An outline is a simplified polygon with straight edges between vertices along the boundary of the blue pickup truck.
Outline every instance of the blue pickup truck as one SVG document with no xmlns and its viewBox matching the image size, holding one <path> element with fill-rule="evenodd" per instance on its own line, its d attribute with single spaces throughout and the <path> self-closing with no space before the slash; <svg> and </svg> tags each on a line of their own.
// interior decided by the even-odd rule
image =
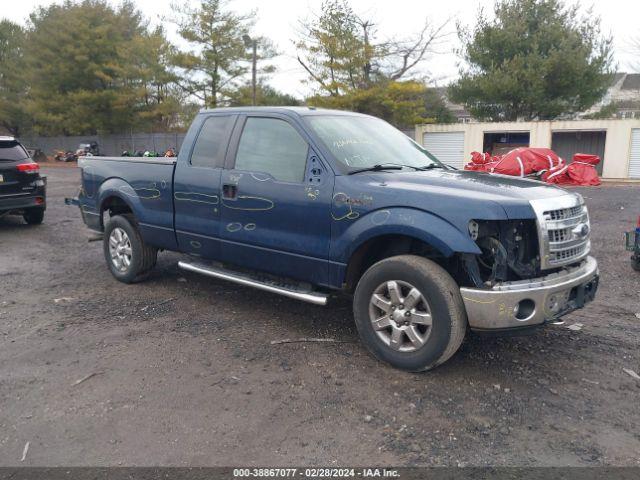
<svg viewBox="0 0 640 480">
<path fill-rule="evenodd" d="M 324 306 L 333 291 L 352 295 L 354 317 L 362 341 L 376 357 L 402 370 L 423 371 L 443 363 L 457 351 L 468 329 L 483 332 L 518 332 L 553 321 L 593 300 L 598 284 L 598 267 L 590 252 L 588 211 L 581 196 L 540 182 L 457 170 L 441 163 L 421 146 L 382 120 L 355 113 L 299 107 L 207 109 L 198 114 L 187 134 L 177 158 L 81 157 L 82 185 L 76 203 L 87 226 L 103 235 L 104 256 L 111 273 L 123 283 L 138 281 L 154 266 L 158 251 L 171 250 L 186 254 L 180 268 Z"/>
</svg>

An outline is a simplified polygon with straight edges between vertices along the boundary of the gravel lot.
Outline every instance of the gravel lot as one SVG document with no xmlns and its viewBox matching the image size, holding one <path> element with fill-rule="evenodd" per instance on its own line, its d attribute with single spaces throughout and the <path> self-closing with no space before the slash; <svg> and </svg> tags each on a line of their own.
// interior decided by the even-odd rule
<svg viewBox="0 0 640 480">
<path fill-rule="evenodd" d="M 612 186 L 580 190 L 590 206 L 593 229 L 593 249 L 601 268 L 601 285 L 596 302 L 568 317 L 566 326 L 550 326 L 531 336 L 512 338 L 469 337 L 451 361 L 427 374 L 403 374 L 373 360 L 358 342 L 348 301 L 340 300 L 321 308 L 177 270 L 178 254 L 163 253 L 153 274 L 145 283 L 129 286 L 116 282 L 107 271 L 99 242 L 89 243 L 77 208 L 64 206 L 63 197 L 75 195 L 80 178 L 77 168 L 44 168 L 49 177 L 49 205 L 43 226 L 29 227 L 17 217 L 0 219 L 0 465 L 281 465 L 518 465 L 640 465 L 640 383 L 622 370 L 626 367 L 640 373 L 640 275 L 632 270 L 622 243 L 622 232 L 631 227 L 640 213 L 640 186 Z M 304 337 L 332 337 L 344 343 L 270 345 L 271 340 Z M 26 441 L 31 443 L 25 461 L 20 462 Z M 585 325 L 578 332 L 566 328 L 576 322 Z"/>
</svg>

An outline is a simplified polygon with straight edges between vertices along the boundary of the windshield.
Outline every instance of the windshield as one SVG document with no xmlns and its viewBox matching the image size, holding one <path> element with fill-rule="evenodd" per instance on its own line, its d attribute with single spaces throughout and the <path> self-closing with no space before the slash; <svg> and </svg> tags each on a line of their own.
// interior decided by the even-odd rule
<svg viewBox="0 0 640 480">
<path fill-rule="evenodd" d="M 422 168 L 431 165 L 442 166 L 439 161 L 406 135 L 382 120 L 372 117 L 323 115 L 307 117 L 310 126 L 331 151 L 338 161 L 350 170 L 374 167 L 378 165 L 399 165 Z"/>
</svg>

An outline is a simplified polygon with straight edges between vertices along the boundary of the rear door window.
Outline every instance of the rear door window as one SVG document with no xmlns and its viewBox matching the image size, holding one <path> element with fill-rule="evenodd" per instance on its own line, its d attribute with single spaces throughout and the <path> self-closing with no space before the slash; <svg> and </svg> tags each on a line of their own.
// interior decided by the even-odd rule
<svg viewBox="0 0 640 480">
<path fill-rule="evenodd" d="M 29 156 L 25 149 L 17 142 L 13 141 L 0 141 L 0 161 L 15 161 L 24 160 L 30 157 Z"/>
<path fill-rule="evenodd" d="M 272 118 L 261 118 L 256 117 L 247 119 L 241 136 L 236 157 L 235 169 L 267 173 L 277 180 L 289 182 L 303 182 L 308 150 L 308 144 L 290 124 L 283 120 Z"/>
<path fill-rule="evenodd" d="M 234 116 L 210 116 L 205 121 L 197 137 L 191 157 L 191 165 L 201 167 L 209 167 L 211 168 L 223 166 L 230 132 L 233 125 Z"/>
</svg>

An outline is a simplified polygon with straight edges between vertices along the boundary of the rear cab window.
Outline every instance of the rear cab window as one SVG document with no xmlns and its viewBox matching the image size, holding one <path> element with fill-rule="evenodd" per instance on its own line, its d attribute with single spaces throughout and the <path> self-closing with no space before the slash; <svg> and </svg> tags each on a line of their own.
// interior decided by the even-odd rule
<svg viewBox="0 0 640 480">
<path fill-rule="evenodd" d="M 14 140 L 9 141 L 3 140 L 0 143 L 0 161 L 16 161 L 25 160 L 30 158 L 27 152 L 20 143 Z"/>
<path fill-rule="evenodd" d="M 303 182 L 309 146 L 293 126 L 281 119 L 262 117 L 248 117 L 244 126 L 238 147 L 235 164 L 235 169 L 269 174 L 276 180 L 286 182 Z"/>
<path fill-rule="evenodd" d="M 230 133 L 235 120 L 235 116 L 226 115 L 224 116 L 211 116 L 206 119 L 202 126 L 195 142 L 190 161 L 191 165 L 198 167 L 223 168 Z"/>
</svg>

